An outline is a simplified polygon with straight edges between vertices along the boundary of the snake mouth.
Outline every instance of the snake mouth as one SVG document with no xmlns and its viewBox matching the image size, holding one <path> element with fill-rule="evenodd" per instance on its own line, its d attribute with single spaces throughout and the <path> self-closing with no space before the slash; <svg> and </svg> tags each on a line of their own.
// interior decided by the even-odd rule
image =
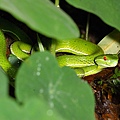
<svg viewBox="0 0 120 120">
<path fill-rule="evenodd" d="M 110 62 L 103 65 L 106 67 L 113 67 L 117 66 L 118 62 L 119 61 L 116 61 L 110 60 Z"/>
<path fill-rule="evenodd" d="M 108 64 L 104 64 L 102 65 L 98 65 L 102 67 L 100 68 L 106 68 L 110 67 L 114 67 L 118 64 L 106 65 Z"/>
</svg>

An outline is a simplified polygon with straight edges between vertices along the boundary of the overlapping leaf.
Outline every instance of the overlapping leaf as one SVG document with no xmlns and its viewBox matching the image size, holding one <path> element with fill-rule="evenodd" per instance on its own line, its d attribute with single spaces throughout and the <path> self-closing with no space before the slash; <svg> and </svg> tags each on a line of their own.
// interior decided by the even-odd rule
<svg viewBox="0 0 120 120">
<path fill-rule="evenodd" d="M 119 30 L 120 30 L 120 14 L 119 10 L 120 6 L 120 1 L 118 0 L 66 0 L 70 5 L 71 3 L 71 5 L 84 10 L 92 13 L 97 15 L 98 16 L 105 22 L 109 25 Z"/>
<path fill-rule="evenodd" d="M 9 83 L 8 78 L 6 74 L 0 66 L 0 99 L 4 97 L 7 97 L 8 95 L 8 81 Z"/>
<path fill-rule="evenodd" d="M 47 36 L 58 39 L 66 39 L 79 37 L 79 31 L 76 25 L 70 17 L 64 12 L 60 9 L 58 8 L 48 0 L 20 0 L 22 1 L 13 0 L 7 1 L 9 0 L 1 0 L 0 3 L 0 9 L 2 9 L 8 12 L 14 16 L 16 18 L 25 23 L 30 27 L 35 30 Z"/>
<path fill-rule="evenodd" d="M 24 62 L 19 70 L 17 77 L 16 86 L 16 94 L 17 98 L 20 102 L 24 102 L 27 101 L 33 97 L 39 97 L 39 99 L 44 99 L 51 109 L 55 109 L 62 117 L 68 120 L 73 120 L 86 119 L 93 120 L 94 118 L 94 98 L 91 89 L 87 83 L 79 79 L 76 75 L 74 71 L 67 67 L 61 68 L 57 65 L 57 61 L 55 59 L 50 53 L 46 52 L 42 52 L 40 53 L 36 53 L 34 54 L 28 59 Z"/>
</svg>

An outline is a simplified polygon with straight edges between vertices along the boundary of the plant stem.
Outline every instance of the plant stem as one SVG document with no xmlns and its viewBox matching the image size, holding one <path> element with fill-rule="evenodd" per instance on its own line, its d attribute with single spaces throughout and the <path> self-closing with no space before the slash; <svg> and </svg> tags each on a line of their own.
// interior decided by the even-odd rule
<svg viewBox="0 0 120 120">
<path fill-rule="evenodd" d="M 59 7 L 59 0 L 55 0 L 55 6 Z"/>
<path fill-rule="evenodd" d="M 88 39 L 89 27 L 89 23 L 90 17 L 90 13 L 88 13 L 87 22 L 86 26 L 86 30 L 85 39 L 88 40 L 89 38 Z"/>
<path fill-rule="evenodd" d="M 37 38 L 39 49 L 40 52 L 43 52 L 44 50 L 44 48 L 40 39 L 39 35 L 37 33 Z"/>
</svg>

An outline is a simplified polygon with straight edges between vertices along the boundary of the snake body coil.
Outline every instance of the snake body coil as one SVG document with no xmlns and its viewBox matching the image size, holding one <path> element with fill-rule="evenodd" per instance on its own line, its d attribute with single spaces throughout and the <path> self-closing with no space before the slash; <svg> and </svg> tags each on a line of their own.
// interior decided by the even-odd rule
<svg viewBox="0 0 120 120">
<path fill-rule="evenodd" d="M 5 37 L 1 29 L 0 31 L 0 65 L 9 76 L 13 78 L 14 77 L 15 77 L 16 72 L 16 68 L 14 68 L 8 60 L 6 56 L 6 51 L 7 49 Z M 13 43 L 10 47 L 12 54 L 17 55 L 15 56 L 22 60 L 24 60 L 29 57 L 29 56 L 28 52 L 29 54 L 31 50 L 31 46 L 28 44 L 24 43 L 20 41 L 17 41 Z"/>
</svg>

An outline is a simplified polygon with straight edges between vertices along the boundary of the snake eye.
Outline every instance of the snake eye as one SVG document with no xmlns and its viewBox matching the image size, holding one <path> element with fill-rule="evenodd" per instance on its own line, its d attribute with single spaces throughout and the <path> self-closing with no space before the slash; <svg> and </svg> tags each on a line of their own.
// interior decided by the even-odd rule
<svg viewBox="0 0 120 120">
<path fill-rule="evenodd" d="M 106 62 L 107 58 L 105 55 L 103 58 Z"/>
</svg>

